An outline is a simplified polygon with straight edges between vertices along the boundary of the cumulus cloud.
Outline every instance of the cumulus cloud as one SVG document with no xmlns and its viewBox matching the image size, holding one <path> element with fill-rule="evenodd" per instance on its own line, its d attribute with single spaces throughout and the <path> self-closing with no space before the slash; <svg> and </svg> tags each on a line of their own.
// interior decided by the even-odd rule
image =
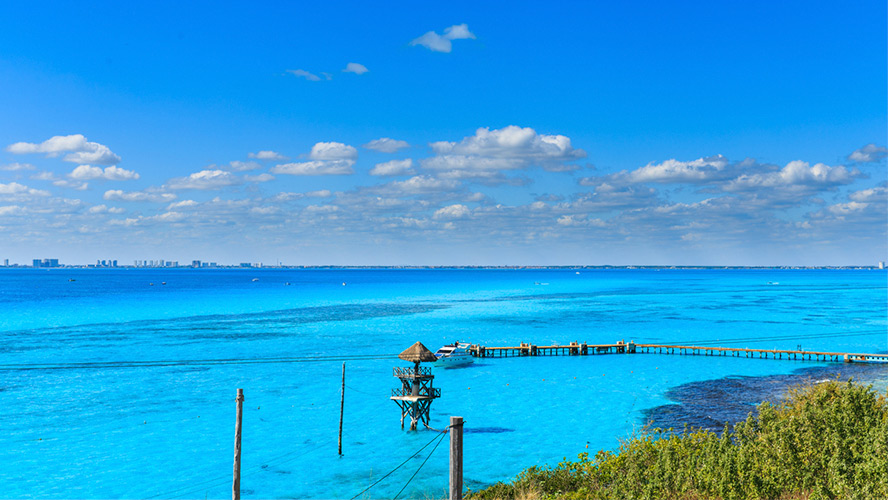
<svg viewBox="0 0 888 500">
<path fill-rule="evenodd" d="M 839 166 L 833 167 L 820 163 L 811 166 L 806 162 L 797 160 L 789 163 L 779 171 L 760 174 L 744 175 L 732 180 L 722 187 L 725 191 L 734 192 L 758 190 L 764 188 L 779 188 L 791 191 L 806 192 L 832 188 L 837 186 L 849 184 L 864 175 L 858 170 Z"/>
<path fill-rule="evenodd" d="M 549 171 L 561 171 L 574 170 L 579 167 L 566 163 L 587 156 L 584 150 L 572 148 L 570 138 L 562 135 L 552 135 L 538 134 L 533 128 L 510 125 L 501 129 L 478 128 L 473 136 L 465 137 L 460 142 L 440 141 L 429 144 L 437 156 L 422 161 L 422 167 L 433 170 L 461 170 L 470 171 L 523 169 L 532 166 L 540 166 Z"/>
<path fill-rule="evenodd" d="M 556 225 L 568 227 L 603 227 L 607 224 L 603 220 L 598 218 L 590 219 L 584 214 L 579 214 L 577 215 L 562 215 L 556 219 Z"/>
<path fill-rule="evenodd" d="M 318 76 L 305 70 L 299 69 L 293 70 L 286 70 L 286 72 L 290 73 L 298 77 L 304 78 L 309 81 L 320 81 L 321 77 Z"/>
<path fill-rule="evenodd" d="M 166 184 L 166 188 L 174 190 L 215 190 L 220 188 L 242 184 L 243 180 L 230 172 L 216 169 L 207 169 L 191 174 L 186 177 L 172 178 Z"/>
<path fill-rule="evenodd" d="M 315 160 L 353 160 L 357 158 L 358 154 L 356 149 L 352 146 L 337 142 L 317 142 L 312 148 L 308 158 Z"/>
<path fill-rule="evenodd" d="M 298 162 L 276 165 L 269 170 L 273 173 L 278 174 L 308 176 L 319 175 L 349 175 L 354 173 L 352 168 L 358 155 L 357 149 L 352 146 L 337 142 L 318 142 L 312 148 L 308 156 L 311 161 L 305 162 Z"/>
<path fill-rule="evenodd" d="M 357 63 L 349 62 L 346 67 L 346 68 L 341 71 L 346 72 L 354 73 L 358 75 L 361 75 L 369 71 L 364 65 Z"/>
<path fill-rule="evenodd" d="M 252 159 L 265 160 L 280 161 L 288 159 L 287 157 L 277 152 L 269 150 L 262 150 L 255 153 L 248 153 L 248 157 Z"/>
<path fill-rule="evenodd" d="M 14 154 L 28 154 L 41 153 L 49 157 L 57 157 L 65 153 L 63 160 L 80 164 L 93 163 L 112 165 L 120 162 L 120 157 L 113 153 L 107 146 L 93 142 L 89 142 L 81 133 L 67 136 L 55 136 L 41 143 L 18 142 L 7 146 L 6 150 Z"/>
<path fill-rule="evenodd" d="M 876 146 L 875 144 L 869 144 L 854 151 L 848 157 L 849 161 L 861 163 L 876 163 L 888 156 L 888 148 Z"/>
<path fill-rule="evenodd" d="M 167 203 L 171 202 L 177 198 L 176 194 L 159 192 L 139 191 L 127 192 L 120 190 L 108 190 L 103 194 L 103 199 L 107 201 L 147 202 L 160 202 Z"/>
<path fill-rule="evenodd" d="M 241 161 L 231 161 L 229 164 L 229 168 L 234 171 L 246 171 L 255 170 L 261 168 L 260 164 L 254 161 L 249 161 L 245 162 Z"/>
<path fill-rule="evenodd" d="M 174 211 L 175 209 L 193 207 L 198 205 L 198 202 L 188 199 L 190 200 L 184 200 L 177 202 L 172 203 L 167 207 L 167 211 Z"/>
<path fill-rule="evenodd" d="M 89 208 L 87 213 L 96 214 L 108 213 L 115 214 L 120 214 L 125 212 L 124 208 L 116 207 L 109 207 L 105 204 L 101 204 Z"/>
<path fill-rule="evenodd" d="M 49 191 L 33 189 L 21 184 L 14 182 L 6 184 L 0 183 L 0 195 L 23 195 L 44 196 L 48 196 L 50 195 Z"/>
<path fill-rule="evenodd" d="M 382 138 L 373 140 L 363 145 L 364 148 L 386 153 L 394 153 L 402 149 L 408 148 L 409 145 L 406 141 L 393 139 L 384 137 Z"/>
<path fill-rule="evenodd" d="M 415 194 L 458 189 L 461 185 L 458 181 L 450 180 L 438 179 L 428 176 L 421 175 L 402 181 L 395 181 L 388 185 L 394 190 L 406 194 Z"/>
<path fill-rule="evenodd" d="M 413 160 L 408 158 L 403 160 L 393 160 L 386 162 L 376 164 L 369 172 L 370 175 L 379 176 L 391 176 L 412 175 L 416 174 L 413 168 Z"/>
<path fill-rule="evenodd" d="M 474 39 L 477 37 L 469 30 L 466 23 L 445 28 L 443 36 L 434 31 L 430 31 L 410 42 L 411 47 L 417 45 L 425 47 L 431 51 L 447 53 L 451 52 L 452 48 L 452 40 L 463 39 Z"/>
<path fill-rule="evenodd" d="M 140 178 L 139 173 L 114 166 L 107 167 L 103 169 L 99 167 L 87 165 L 80 165 L 67 175 L 69 178 L 82 181 L 99 179 L 116 181 L 133 180 Z"/>
<path fill-rule="evenodd" d="M 651 163 L 627 174 L 628 179 L 632 182 L 643 183 L 647 182 L 660 183 L 704 183 L 725 177 L 725 170 L 729 163 L 723 155 L 716 155 L 691 161 L 684 162 L 671 159 L 658 164 Z"/>
<path fill-rule="evenodd" d="M 352 167 L 354 160 L 329 160 L 327 161 L 319 160 L 297 163 L 292 163 L 276 165 L 269 170 L 273 173 L 277 174 L 307 176 L 322 175 L 349 175 L 354 173 Z"/>
<path fill-rule="evenodd" d="M 433 218 L 437 220 L 447 220 L 462 219 L 471 216 L 471 211 L 467 206 L 460 204 L 449 205 L 434 212 Z"/>
<path fill-rule="evenodd" d="M 275 177 L 268 173 L 264 173 L 256 175 L 246 175 L 242 178 L 248 182 L 267 182 L 275 179 Z"/>
<path fill-rule="evenodd" d="M 0 170 L 5 171 L 16 171 L 35 170 L 36 168 L 35 166 L 27 163 L 19 163 L 11 163 L 6 165 L 0 166 Z"/>
<path fill-rule="evenodd" d="M 876 187 L 857 191 L 850 193 L 849 197 L 852 201 L 868 203 L 873 202 L 888 202 L 888 187 L 882 185 Z"/>
</svg>

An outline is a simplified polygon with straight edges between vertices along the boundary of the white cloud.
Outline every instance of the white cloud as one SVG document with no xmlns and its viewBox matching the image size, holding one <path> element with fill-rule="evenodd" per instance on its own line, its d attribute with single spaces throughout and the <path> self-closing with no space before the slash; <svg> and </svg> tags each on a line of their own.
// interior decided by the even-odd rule
<svg viewBox="0 0 888 500">
<path fill-rule="evenodd" d="M 819 163 L 812 166 L 806 162 L 797 160 L 789 163 L 783 168 L 776 172 L 747 175 L 742 175 L 723 186 L 723 190 L 731 192 L 756 190 L 764 188 L 781 188 L 801 192 L 806 192 L 815 189 L 826 189 L 842 185 L 849 184 L 863 175 L 856 169 L 848 169 L 843 166 L 832 167 Z"/>
<path fill-rule="evenodd" d="M 101 204 L 89 208 L 88 212 L 92 214 L 110 213 L 115 214 L 120 214 L 125 212 L 124 208 L 116 207 L 108 207 L 107 205 Z"/>
<path fill-rule="evenodd" d="M 88 183 L 81 181 L 71 181 L 63 179 L 59 179 L 52 182 L 55 186 L 68 188 L 80 191 L 85 191 L 88 187 Z"/>
<path fill-rule="evenodd" d="M 298 162 L 276 165 L 270 169 L 271 173 L 277 174 L 311 176 L 316 175 L 349 175 L 354 173 L 352 168 L 358 155 L 357 149 L 352 146 L 337 142 L 318 142 L 312 148 L 308 156 L 311 161 L 305 162 Z"/>
<path fill-rule="evenodd" d="M 323 161 L 319 160 L 299 163 L 292 163 L 277 165 L 271 168 L 270 171 L 275 174 L 310 176 L 317 175 L 349 175 L 354 173 L 352 166 L 355 162 L 351 160 L 341 160 Z"/>
<path fill-rule="evenodd" d="M 309 81 L 320 81 L 321 79 L 320 77 L 307 71 L 300 69 L 293 70 L 286 70 L 286 72 L 290 73 L 298 77 L 304 78 Z"/>
<path fill-rule="evenodd" d="M 538 165 L 550 171 L 574 170 L 579 167 L 565 163 L 587 156 L 584 150 L 572 148 L 570 138 L 562 135 L 548 135 L 538 134 L 533 128 L 510 125 L 501 129 L 478 128 L 473 136 L 465 137 L 459 142 L 440 141 L 429 144 L 437 156 L 422 161 L 422 167 L 434 170 L 505 170 L 522 169 Z"/>
<path fill-rule="evenodd" d="M 849 194 L 849 200 L 866 203 L 875 202 L 888 202 L 888 187 L 884 186 L 885 185 L 876 187 L 853 192 Z"/>
<path fill-rule="evenodd" d="M 188 189 L 199 190 L 215 190 L 220 188 L 242 184 L 244 180 L 229 172 L 216 169 L 207 169 L 191 174 L 187 177 L 172 178 L 166 184 L 166 188 L 174 190 L 184 190 Z"/>
<path fill-rule="evenodd" d="M 444 37 L 451 40 L 462 39 L 474 39 L 477 37 L 472 33 L 470 32 L 468 28 L 466 23 L 458 25 L 454 25 L 445 29 L 444 32 Z"/>
<path fill-rule="evenodd" d="M 248 153 L 248 157 L 254 159 L 263 160 L 267 160 L 280 161 L 288 159 L 287 157 L 277 152 L 269 150 L 262 150 L 255 153 Z"/>
<path fill-rule="evenodd" d="M 98 179 L 119 181 L 140 179 L 139 173 L 114 166 L 104 168 L 87 165 L 80 165 L 67 175 L 69 178 L 82 181 Z"/>
<path fill-rule="evenodd" d="M 357 63 L 349 62 L 346 67 L 346 68 L 341 71 L 346 72 L 350 72 L 359 75 L 366 73 L 369 71 L 364 65 Z"/>
<path fill-rule="evenodd" d="M 5 171 L 16 171 L 35 170 L 36 168 L 35 166 L 27 163 L 11 163 L 6 165 L 0 166 L 0 170 Z"/>
<path fill-rule="evenodd" d="M 7 146 L 6 151 L 16 154 L 44 153 L 48 157 L 57 157 L 64 153 L 69 153 L 63 157 L 65 161 L 84 164 L 93 163 L 112 165 L 120 162 L 120 157 L 113 153 L 107 146 L 97 143 L 87 141 L 86 137 L 80 134 L 64 136 L 55 136 L 39 144 L 35 143 L 20 142 Z"/>
<path fill-rule="evenodd" d="M 628 179 L 632 182 L 643 183 L 647 182 L 662 183 L 700 183 L 709 182 L 715 179 L 724 178 L 724 173 L 728 163 L 728 159 L 721 155 L 717 155 L 686 162 L 671 159 L 658 164 L 651 163 L 627 174 Z"/>
<path fill-rule="evenodd" d="M 402 149 L 408 148 L 409 144 L 405 141 L 401 140 L 396 140 L 385 137 L 383 138 L 373 140 L 363 145 L 364 148 L 386 153 L 394 153 Z"/>
<path fill-rule="evenodd" d="M 141 191 L 127 192 L 120 190 L 108 190 L 103 194 L 103 199 L 107 201 L 147 202 L 171 202 L 178 197 L 174 194 L 170 193 L 150 192 Z"/>
<path fill-rule="evenodd" d="M 873 163 L 878 162 L 888 156 L 888 148 L 876 146 L 875 144 L 869 144 L 849 154 L 848 159 L 853 162 L 866 163 Z"/>
<path fill-rule="evenodd" d="M 352 146 L 337 142 L 318 142 L 313 146 L 309 155 L 309 159 L 314 160 L 353 160 L 357 158 L 358 154 L 357 149 Z"/>
<path fill-rule="evenodd" d="M 461 185 L 458 181 L 437 179 L 429 176 L 416 176 L 404 181 L 398 181 L 392 182 L 389 186 L 395 190 L 407 194 L 414 194 L 453 190 L 458 189 Z"/>
<path fill-rule="evenodd" d="M 9 206 L 0 206 L 0 216 L 5 216 L 16 215 L 21 214 L 25 212 L 24 207 L 16 205 L 11 205 Z"/>
<path fill-rule="evenodd" d="M 471 215 L 471 210 L 463 204 L 455 204 L 444 207 L 434 212 L 433 218 L 437 220 L 449 220 L 466 218 Z"/>
<path fill-rule="evenodd" d="M 177 202 L 172 203 L 167 207 L 167 211 L 172 211 L 179 208 L 185 208 L 197 206 L 198 202 L 188 199 L 189 200 L 184 200 Z"/>
<path fill-rule="evenodd" d="M 21 195 L 48 196 L 50 195 L 49 191 L 33 189 L 21 184 L 12 181 L 11 183 L 5 184 L 0 183 L 0 195 Z"/>
<path fill-rule="evenodd" d="M 275 177 L 268 173 L 264 173 L 257 175 L 247 175 L 242 178 L 248 182 L 267 182 L 275 179 Z"/>
<path fill-rule="evenodd" d="M 255 170 L 261 168 L 260 164 L 254 161 L 249 161 L 245 162 L 241 161 L 231 161 L 229 164 L 230 169 L 234 171 L 248 171 Z"/>
<path fill-rule="evenodd" d="M 572 227 L 603 227 L 607 224 L 603 220 L 596 218 L 589 220 L 585 214 L 580 214 L 578 215 L 564 215 L 559 217 L 556 221 L 557 224 L 561 226 Z"/>
<path fill-rule="evenodd" d="M 414 175 L 415 173 L 412 167 L 414 162 L 410 158 L 402 160 L 393 160 L 386 162 L 376 164 L 369 172 L 370 175 L 379 176 L 389 176 Z"/>
<path fill-rule="evenodd" d="M 451 40 L 462 39 L 476 39 L 475 35 L 469 31 L 466 23 L 449 27 L 444 30 L 444 35 L 440 35 L 433 31 L 430 31 L 410 42 L 411 46 L 419 45 L 433 51 L 447 53 L 451 52 L 452 48 Z"/>
</svg>

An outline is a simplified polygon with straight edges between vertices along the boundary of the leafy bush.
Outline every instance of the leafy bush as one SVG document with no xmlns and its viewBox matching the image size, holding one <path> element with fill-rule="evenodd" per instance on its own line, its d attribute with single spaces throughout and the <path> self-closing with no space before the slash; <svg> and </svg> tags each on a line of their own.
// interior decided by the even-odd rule
<svg viewBox="0 0 888 500">
<path fill-rule="evenodd" d="M 753 499 L 888 498 L 888 402 L 885 395 L 877 396 L 870 386 L 849 383 L 829 382 L 793 389 L 781 405 L 761 404 L 754 415 L 719 434 L 704 430 L 687 430 L 677 433 L 654 429 L 624 441 L 616 452 L 600 451 L 594 457 L 581 453 L 576 461 L 565 461 L 554 467 L 530 467 L 510 483 L 499 483 L 469 496 L 473 499 L 598 499 L 602 498 Z"/>
</svg>

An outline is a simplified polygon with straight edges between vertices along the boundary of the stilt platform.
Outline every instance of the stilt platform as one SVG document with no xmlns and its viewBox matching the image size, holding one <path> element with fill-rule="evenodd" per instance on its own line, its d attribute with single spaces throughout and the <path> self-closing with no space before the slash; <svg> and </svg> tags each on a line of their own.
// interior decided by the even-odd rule
<svg viewBox="0 0 888 500">
<path fill-rule="evenodd" d="M 725 356 L 782 360 L 795 360 L 810 361 L 888 363 L 888 354 L 878 354 L 791 350 L 765 349 L 654 344 L 638 344 L 631 342 L 620 341 L 612 344 L 591 344 L 574 342 L 564 345 L 537 345 L 523 342 L 518 346 L 492 347 L 473 344 L 468 351 L 474 356 L 481 358 L 492 358 L 534 356 L 577 356 L 611 354 L 632 354 L 645 353 L 679 355 Z"/>
</svg>

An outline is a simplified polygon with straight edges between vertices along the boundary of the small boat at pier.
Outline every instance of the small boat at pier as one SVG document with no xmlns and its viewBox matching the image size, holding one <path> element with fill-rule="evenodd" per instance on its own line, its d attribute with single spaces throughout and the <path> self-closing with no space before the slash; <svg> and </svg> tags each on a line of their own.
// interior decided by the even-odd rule
<svg viewBox="0 0 888 500">
<path fill-rule="evenodd" d="M 437 366 L 453 367 L 466 365 L 474 363 L 474 358 L 469 351 L 470 344 L 457 341 L 452 344 L 446 345 L 437 350 L 435 354 L 437 360 L 435 364 Z"/>
</svg>

